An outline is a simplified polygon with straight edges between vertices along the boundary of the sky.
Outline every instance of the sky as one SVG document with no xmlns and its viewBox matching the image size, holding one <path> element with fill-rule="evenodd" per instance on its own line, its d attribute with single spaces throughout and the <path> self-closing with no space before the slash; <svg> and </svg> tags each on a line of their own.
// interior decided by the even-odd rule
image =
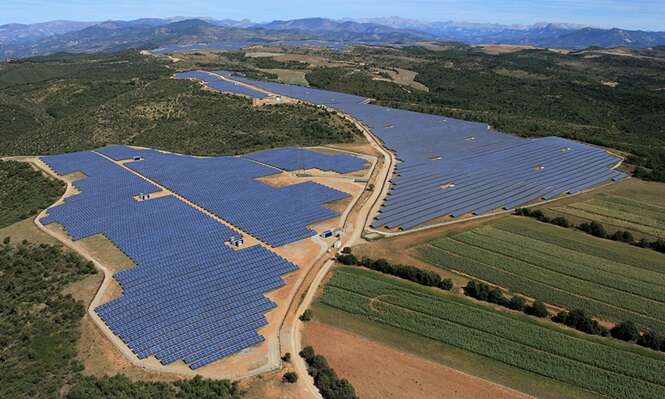
<svg viewBox="0 0 665 399">
<path fill-rule="evenodd" d="M 250 19 L 256 22 L 310 17 L 343 18 L 357 18 L 394 16 L 431 21 L 455 21 L 508 24 L 530 24 L 538 22 L 568 22 L 603 28 L 612 27 L 665 31 L 665 0 L 278 0 L 251 0 L 247 1 L 229 0 L 0 0 L 0 24 L 11 23 L 32 23 L 60 19 L 86 21 L 97 21 L 113 19 L 126 20 L 147 17 L 168 17 L 175 16 L 198 17 L 210 17 L 218 19 Z"/>
</svg>

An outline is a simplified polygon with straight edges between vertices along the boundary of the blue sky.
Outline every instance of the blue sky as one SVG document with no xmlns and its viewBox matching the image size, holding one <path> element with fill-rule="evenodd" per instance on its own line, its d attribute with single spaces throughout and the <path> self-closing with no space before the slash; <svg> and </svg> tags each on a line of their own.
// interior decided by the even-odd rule
<svg viewBox="0 0 665 399">
<path fill-rule="evenodd" d="M 267 21 L 277 19 L 290 19 L 317 16 L 332 18 L 397 16 L 434 21 L 494 22 L 508 24 L 527 24 L 544 21 L 559 22 L 571 22 L 600 27 L 619 27 L 631 29 L 660 30 L 665 31 L 665 0 L 455 0 L 252 0 L 246 1 L 228 0 L 0 0 L 0 24 L 12 22 L 31 23 L 59 19 L 94 21 L 113 19 L 132 19 L 144 17 L 194 16 L 209 16 L 214 18 L 249 19 L 256 21 Z"/>
</svg>

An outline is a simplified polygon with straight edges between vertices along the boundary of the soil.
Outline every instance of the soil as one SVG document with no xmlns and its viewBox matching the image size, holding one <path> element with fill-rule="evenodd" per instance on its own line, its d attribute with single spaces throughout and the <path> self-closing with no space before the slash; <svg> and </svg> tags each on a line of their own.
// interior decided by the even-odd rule
<svg viewBox="0 0 665 399">
<path fill-rule="evenodd" d="M 472 399 L 484 397 L 499 398 L 529 398 L 530 396 L 499 385 L 455 370 L 410 354 L 404 353 L 384 345 L 319 322 L 313 321 L 306 324 L 304 340 L 318 352 L 323 355 L 341 378 L 346 378 L 352 383 L 359 397 L 366 399 L 378 399 L 401 398 L 422 399 L 439 398 Z"/>
</svg>

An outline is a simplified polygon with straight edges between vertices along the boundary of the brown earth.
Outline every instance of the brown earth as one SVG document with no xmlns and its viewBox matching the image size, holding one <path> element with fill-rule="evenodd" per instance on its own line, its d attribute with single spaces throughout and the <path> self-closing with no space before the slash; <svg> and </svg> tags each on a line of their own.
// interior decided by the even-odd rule
<svg viewBox="0 0 665 399">
<path fill-rule="evenodd" d="M 529 398 L 530 396 L 499 385 L 455 370 L 410 354 L 405 353 L 384 345 L 322 323 L 312 321 L 306 325 L 304 338 L 307 344 L 313 346 L 316 352 L 323 355 L 341 378 L 346 378 L 352 383 L 359 397 L 366 399 L 408 398 L 412 399 L 439 398 L 472 399 L 484 397 L 499 398 Z"/>
</svg>

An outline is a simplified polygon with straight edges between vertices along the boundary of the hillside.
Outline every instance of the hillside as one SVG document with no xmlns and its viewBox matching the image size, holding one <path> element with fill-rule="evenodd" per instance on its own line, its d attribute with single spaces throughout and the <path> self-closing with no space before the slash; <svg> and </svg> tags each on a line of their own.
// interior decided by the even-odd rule
<svg viewBox="0 0 665 399">
<path fill-rule="evenodd" d="M 89 149 L 113 143 L 134 144 L 185 153 L 205 155 L 232 154 L 277 146 L 312 145 L 353 140 L 354 130 L 338 118 L 321 110 L 299 105 L 253 108 L 248 99 L 203 90 L 194 82 L 170 79 L 174 71 L 161 61 L 131 52 L 116 55 L 94 56 L 56 56 L 0 65 L 0 146 L 3 155 L 20 155 L 58 153 Z"/>
</svg>

